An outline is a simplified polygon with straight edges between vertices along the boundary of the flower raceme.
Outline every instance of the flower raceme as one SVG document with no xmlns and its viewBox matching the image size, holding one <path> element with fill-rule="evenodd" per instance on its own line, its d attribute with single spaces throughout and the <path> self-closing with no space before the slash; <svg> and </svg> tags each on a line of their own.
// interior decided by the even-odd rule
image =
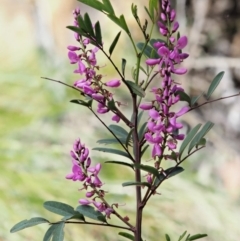
<svg viewBox="0 0 240 241">
<path fill-rule="evenodd" d="M 177 113 L 171 110 L 172 106 L 179 102 L 180 100 L 179 92 L 184 92 L 184 90 L 179 84 L 175 82 L 172 75 L 174 74 L 181 75 L 186 73 L 188 69 L 182 68 L 175 67 L 188 57 L 188 53 L 183 53 L 182 51 L 186 46 L 188 41 L 186 36 L 178 37 L 178 39 L 173 35 L 179 27 L 179 23 L 175 21 L 176 13 L 174 9 L 171 9 L 170 1 L 166 0 L 162 0 L 162 12 L 160 16 L 162 21 L 158 23 L 160 34 L 166 37 L 166 42 L 162 41 L 163 42 L 158 41 L 153 44 L 160 58 L 155 59 L 147 59 L 146 64 L 153 67 L 157 65 L 159 74 L 162 78 L 162 82 L 161 87 L 153 87 L 151 92 L 154 94 L 154 99 L 149 103 L 142 103 L 139 107 L 143 110 L 148 112 L 149 117 L 147 125 L 147 131 L 144 137 L 146 141 L 152 145 L 152 158 L 157 159 L 159 162 L 163 157 L 167 159 L 170 156 L 165 154 L 165 149 L 168 148 L 168 150 L 176 153 L 175 151 L 177 147 L 177 142 L 184 139 L 184 134 L 179 134 L 179 130 L 184 126 L 178 121 L 178 118 L 188 112 L 189 107 L 183 107 Z M 151 174 L 147 174 L 147 181 L 151 183 L 152 181 Z"/>
<path fill-rule="evenodd" d="M 97 113 L 102 114 L 109 112 L 109 108 L 107 106 L 108 101 L 111 101 L 113 94 L 108 90 L 104 87 L 115 88 L 121 86 L 121 81 L 117 79 L 110 80 L 105 83 L 101 81 L 103 75 L 99 75 L 95 72 L 100 68 L 97 64 L 96 54 L 99 49 L 98 47 L 90 48 L 90 38 L 86 38 L 76 33 L 74 34 L 76 40 L 80 45 L 80 47 L 70 45 L 66 48 L 69 50 L 68 55 L 71 64 L 77 64 L 77 68 L 73 73 L 79 74 L 84 77 L 74 82 L 74 86 L 80 90 L 86 95 L 98 102 L 98 106 Z M 73 11 L 74 21 L 74 26 L 79 27 L 77 18 L 81 16 L 79 8 Z M 115 114 L 112 118 L 113 121 L 119 122 L 120 118 Z"/>
<path fill-rule="evenodd" d="M 92 204 L 96 207 L 98 211 L 105 213 L 108 218 L 110 218 L 110 214 L 114 211 L 108 204 L 101 200 L 104 196 L 104 191 L 100 189 L 103 184 L 98 175 L 101 170 L 101 164 L 97 163 L 95 166 L 91 166 L 91 159 L 89 156 L 89 149 L 85 147 L 85 145 L 81 143 L 80 138 L 74 142 L 73 146 L 73 150 L 70 151 L 70 155 L 72 159 L 72 172 L 66 175 L 66 179 L 70 179 L 74 181 L 78 181 L 83 182 L 83 190 L 91 189 L 91 191 L 86 192 L 86 199 L 80 199 L 79 202 L 82 205 L 87 205 Z M 97 202 L 96 199 L 100 199 L 100 202 Z M 92 200 L 87 199 L 92 197 Z"/>
</svg>

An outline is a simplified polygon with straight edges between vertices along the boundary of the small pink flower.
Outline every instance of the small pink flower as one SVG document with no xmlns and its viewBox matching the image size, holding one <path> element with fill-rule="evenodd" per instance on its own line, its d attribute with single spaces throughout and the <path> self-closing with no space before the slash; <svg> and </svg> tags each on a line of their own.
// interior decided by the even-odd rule
<svg viewBox="0 0 240 241">
<path fill-rule="evenodd" d="M 118 115 L 114 115 L 112 118 L 112 120 L 118 123 L 121 119 Z"/>
<path fill-rule="evenodd" d="M 92 203 L 92 202 L 86 199 L 80 199 L 79 202 L 81 205 L 88 205 Z"/>
<path fill-rule="evenodd" d="M 111 80 L 105 83 L 106 86 L 116 88 L 114 87 L 119 87 L 121 84 L 120 80 Z"/>
</svg>

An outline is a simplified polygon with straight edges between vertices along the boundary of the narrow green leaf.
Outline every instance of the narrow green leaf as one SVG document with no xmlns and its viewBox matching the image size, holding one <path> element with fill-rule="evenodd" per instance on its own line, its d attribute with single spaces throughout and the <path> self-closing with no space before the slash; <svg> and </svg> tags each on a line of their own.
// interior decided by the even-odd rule
<svg viewBox="0 0 240 241">
<path fill-rule="evenodd" d="M 125 162 L 117 161 L 107 161 L 104 163 L 108 163 L 112 164 L 110 163 L 115 164 L 127 166 L 133 169 L 133 165 Z"/>
<path fill-rule="evenodd" d="M 86 28 L 86 29 L 90 36 L 94 37 L 95 39 L 95 35 L 93 29 L 93 25 L 89 16 L 88 13 L 85 13 L 84 16 L 84 21 Z M 78 26 L 82 27 L 81 25 Z"/>
<path fill-rule="evenodd" d="M 206 95 L 206 98 L 209 99 L 212 94 L 215 90 L 219 84 L 225 72 L 223 71 L 219 73 L 215 76 L 215 77 L 210 85 Z"/>
<path fill-rule="evenodd" d="M 191 151 L 194 147 L 194 146 L 198 145 L 201 140 L 208 132 L 214 125 L 212 122 L 207 122 L 198 133 L 193 139 L 190 144 L 188 149 L 188 153 L 192 152 Z"/>
<path fill-rule="evenodd" d="M 186 241 L 188 241 L 188 239 L 190 236 L 190 234 L 188 234 L 185 240 Z"/>
<path fill-rule="evenodd" d="M 104 216 L 101 212 L 97 211 L 92 207 L 88 205 L 81 205 L 79 206 L 75 209 L 83 215 L 87 217 L 98 221 L 107 222 L 105 217 Z"/>
<path fill-rule="evenodd" d="M 110 138 L 106 139 L 101 139 L 97 141 L 97 143 L 102 144 L 108 145 L 113 144 L 119 144 L 119 141 L 115 138 Z M 126 138 L 119 138 L 119 140 L 123 143 L 127 142 L 126 141 Z"/>
<path fill-rule="evenodd" d="M 138 164 L 134 164 L 134 166 L 138 169 L 145 171 L 154 175 L 154 176 L 158 176 L 159 174 L 158 170 L 157 169 L 153 167 L 148 165 Z"/>
<path fill-rule="evenodd" d="M 128 28 L 127 23 L 126 23 L 124 15 L 120 15 L 119 19 L 121 26 L 126 32 L 128 34 L 130 34 L 130 32 Z"/>
<path fill-rule="evenodd" d="M 180 99 L 180 101 L 184 101 L 188 102 L 189 106 L 191 106 L 191 99 L 186 93 L 182 91 L 179 91 L 175 94 L 178 95 L 179 95 Z"/>
<path fill-rule="evenodd" d="M 181 156 L 186 148 L 193 138 L 200 128 L 201 126 L 201 124 L 199 124 L 193 128 L 187 135 L 182 143 L 180 148 L 179 151 L 179 158 L 180 160 Z"/>
<path fill-rule="evenodd" d="M 43 241 L 50 241 L 53 235 L 54 231 L 57 226 L 57 224 L 52 224 L 47 231 L 44 236 Z"/>
<path fill-rule="evenodd" d="M 144 136 L 146 130 L 147 124 L 147 122 L 143 123 L 143 124 L 140 129 L 138 134 L 139 136 L 140 141 Z"/>
<path fill-rule="evenodd" d="M 62 219 L 64 221 L 72 219 L 75 219 L 85 221 L 84 216 L 78 212 L 74 210 L 74 214 L 64 216 Z"/>
<path fill-rule="evenodd" d="M 107 17 L 109 18 L 116 24 L 120 27 L 122 28 L 121 23 L 119 18 L 118 18 L 114 15 L 108 14 Z"/>
<path fill-rule="evenodd" d="M 103 3 L 106 10 L 107 8 L 107 13 L 114 15 L 115 15 L 115 13 L 110 1 L 108 0 L 103 0 Z"/>
<path fill-rule="evenodd" d="M 121 126 L 112 124 L 113 125 L 109 125 L 109 128 L 116 136 L 126 138 L 128 136 L 128 132 L 123 128 Z"/>
<path fill-rule="evenodd" d="M 191 103 L 190 106 L 193 107 L 196 102 L 197 104 L 197 102 L 202 95 L 203 94 L 201 94 L 197 96 L 193 96 L 191 99 Z"/>
<path fill-rule="evenodd" d="M 200 146 L 205 146 L 206 144 L 206 139 L 204 138 L 202 138 L 198 143 L 196 146 L 198 148 Z"/>
<path fill-rule="evenodd" d="M 154 24 L 154 20 L 151 15 L 147 7 L 145 5 L 144 8 L 149 17 Z"/>
<path fill-rule="evenodd" d="M 155 19 L 155 11 L 157 11 L 157 5 L 158 7 L 157 2 L 157 0 L 149 0 L 149 11 L 152 18 L 153 19 Z"/>
<path fill-rule="evenodd" d="M 92 100 L 91 100 L 87 102 L 79 99 L 80 100 L 74 99 L 76 100 L 72 100 L 69 102 L 73 103 L 88 107 L 91 107 L 92 105 Z"/>
<path fill-rule="evenodd" d="M 135 240 L 134 236 L 131 234 L 123 232 L 119 232 L 118 235 L 122 236 L 133 241 Z"/>
<path fill-rule="evenodd" d="M 86 31 L 85 33 L 81 28 L 74 26 L 68 26 L 65 28 L 67 28 L 79 34 L 80 35 L 87 37 Z"/>
<path fill-rule="evenodd" d="M 130 158 L 128 154 L 125 152 L 117 149 L 105 148 L 100 147 L 97 147 L 92 149 L 93 150 L 95 150 L 104 152 L 111 153 L 123 156 L 129 158 Z"/>
<path fill-rule="evenodd" d="M 160 57 L 157 52 L 156 49 L 152 48 L 154 47 L 148 46 L 150 45 L 145 46 L 145 43 L 139 42 L 138 44 L 137 42 L 137 47 L 142 51 L 144 55 L 148 57 L 148 58 L 159 59 Z"/>
<path fill-rule="evenodd" d="M 133 82 L 128 80 L 125 81 L 128 86 L 132 91 L 132 92 L 141 97 L 145 97 L 145 93 L 143 89 L 139 86 Z"/>
<path fill-rule="evenodd" d="M 125 75 L 125 71 L 126 63 L 127 63 L 126 59 L 122 58 L 122 73 L 124 77 Z"/>
<path fill-rule="evenodd" d="M 126 147 L 128 148 L 128 146 L 131 146 L 132 138 L 132 134 L 134 130 L 134 128 L 132 128 L 128 134 L 128 135 L 125 142 Z"/>
<path fill-rule="evenodd" d="M 148 145 L 144 146 L 144 147 L 141 152 L 141 157 L 142 157 L 147 149 L 148 149 L 149 145 Z"/>
<path fill-rule="evenodd" d="M 163 172 L 165 173 L 160 173 L 157 177 L 154 182 L 154 186 L 156 186 L 156 187 L 163 181 L 169 178 L 182 172 L 183 171 L 185 170 L 183 168 L 178 166 L 179 167 L 173 167 L 168 169 Z"/>
<path fill-rule="evenodd" d="M 151 186 L 152 185 L 147 182 L 142 182 L 128 181 L 130 182 L 126 182 L 122 183 L 123 188 L 124 187 L 129 186 L 146 186 L 150 188 Z"/>
<path fill-rule="evenodd" d="M 32 218 L 28 220 L 24 220 L 16 224 L 11 228 L 10 232 L 13 233 L 29 227 L 35 226 L 42 223 L 49 223 L 49 221 L 43 218 L 39 217 L 34 217 L 36 218 Z"/>
<path fill-rule="evenodd" d="M 100 2 L 96 0 L 78 0 L 78 1 L 87 5 L 102 12 L 103 10 L 106 11 L 106 7 Z"/>
<path fill-rule="evenodd" d="M 187 231 L 183 231 L 185 232 L 179 237 L 178 241 L 181 241 L 184 236 L 186 235 Z"/>
<path fill-rule="evenodd" d="M 148 74 L 142 66 L 139 66 L 139 67 L 143 72 L 145 75 L 149 75 Z"/>
<path fill-rule="evenodd" d="M 167 173 L 167 178 L 173 177 L 174 176 L 184 171 L 184 169 L 182 167 L 178 166 L 176 167 L 172 167 L 165 170 L 166 175 Z"/>
<path fill-rule="evenodd" d="M 58 214 L 62 216 L 72 215 L 75 214 L 74 208 L 67 204 L 55 201 L 45 201 L 43 205 L 45 209 L 46 209 L 51 212 Z"/>
<path fill-rule="evenodd" d="M 63 232 L 65 224 L 64 222 L 61 222 L 55 225 L 57 226 L 54 228 L 52 241 L 63 241 L 64 239 L 64 230 Z"/>
<path fill-rule="evenodd" d="M 101 46 L 102 46 L 102 40 L 101 27 L 99 21 L 97 21 L 97 24 L 96 22 L 94 29 L 95 27 L 95 34 L 97 43 Z"/>
<path fill-rule="evenodd" d="M 141 111 L 138 115 L 137 119 L 138 127 L 140 123 L 143 115 L 144 113 L 144 111 Z"/>
<path fill-rule="evenodd" d="M 190 241 L 200 239 L 204 237 L 207 237 L 209 235 L 205 234 L 198 234 L 194 235 L 188 238 L 188 241 Z"/>
<path fill-rule="evenodd" d="M 109 53 L 111 57 L 111 53 L 112 54 L 115 47 L 118 41 L 121 34 L 121 31 L 119 32 L 118 33 L 114 39 L 109 49 Z"/>
<path fill-rule="evenodd" d="M 165 234 L 166 239 L 167 241 L 171 241 L 171 240 L 168 234 Z"/>
</svg>

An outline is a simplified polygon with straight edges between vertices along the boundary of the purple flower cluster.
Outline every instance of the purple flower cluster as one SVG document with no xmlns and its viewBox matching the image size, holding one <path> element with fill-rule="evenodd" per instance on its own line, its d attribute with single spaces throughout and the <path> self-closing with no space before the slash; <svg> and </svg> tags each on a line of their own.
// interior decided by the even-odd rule
<svg viewBox="0 0 240 241">
<path fill-rule="evenodd" d="M 117 79 L 111 80 L 105 83 L 101 81 L 103 75 L 98 75 L 95 70 L 99 70 L 99 66 L 97 66 L 96 52 L 98 51 L 98 47 L 91 48 L 87 48 L 91 42 L 90 38 L 85 38 L 77 33 L 74 33 L 75 39 L 79 42 L 81 47 L 71 46 L 66 47 L 69 49 L 68 56 L 71 64 L 77 64 L 78 68 L 73 72 L 84 76 L 85 77 L 78 80 L 74 83 L 74 87 L 78 88 L 85 94 L 98 102 L 98 106 L 97 111 L 100 114 L 107 113 L 109 110 L 107 103 L 112 100 L 113 94 L 104 87 L 116 88 L 120 86 L 121 81 Z M 77 9 L 73 11 L 74 21 L 74 26 L 79 27 L 77 19 L 80 15 L 80 11 L 81 10 Z M 118 123 L 121 119 L 115 114 L 112 119 Z"/>
<path fill-rule="evenodd" d="M 84 199 L 80 199 L 79 202 L 80 204 L 85 205 L 93 204 L 99 212 L 104 212 L 108 218 L 113 211 L 113 209 L 106 204 L 102 199 L 105 193 L 101 188 L 103 184 L 98 175 L 101 169 L 101 164 L 97 163 L 95 166 L 91 166 L 91 159 L 89 156 L 89 149 L 85 147 L 85 145 L 81 143 L 80 139 L 75 141 L 73 146 L 73 150 L 69 151 L 72 158 L 72 173 L 66 175 L 66 179 L 70 179 L 74 181 L 78 181 L 83 182 L 83 189 L 87 190 L 88 188 L 92 189 L 86 193 L 86 198 L 92 198 L 92 200 Z M 102 201 L 100 202 L 94 201 L 98 198 Z"/>
<path fill-rule="evenodd" d="M 162 9 L 161 18 L 162 22 L 159 22 L 159 32 L 167 38 L 166 42 L 161 42 L 159 41 L 154 43 L 154 47 L 155 47 L 160 58 L 156 59 L 150 59 L 146 60 L 146 64 L 150 66 L 158 65 L 158 71 L 163 79 L 161 88 L 155 87 L 152 88 L 152 92 L 156 98 L 150 103 L 144 103 L 140 105 L 140 108 L 144 110 L 148 110 L 149 118 L 147 125 L 148 130 L 145 134 L 145 140 L 153 146 L 152 151 L 152 157 L 154 158 L 159 157 L 161 160 L 162 156 L 166 158 L 170 156 L 163 154 L 166 147 L 172 152 L 176 149 L 178 140 L 184 140 L 184 134 L 179 134 L 179 130 L 184 126 L 176 120 L 188 111 L 190 107 L 183 107 L 178 112 L 170 111 L 171 107 L 177 103 L 180 99 L 179 92 L 185 91 L 173 79 L 172 74 L 185 74 L 188 70 L 184 68 L 176 68 L 175 66 L 188 57 L 188 54 L 182 53 L 182 49 L 187 45 L 187 37 L 183 36 L 177 39 L 173 35 L 177 30 L 180 24 L 176 21 L 174 22 L 176 14 L 175 10 L 171 9 L 170 2 L 169 0 L 162 0 Z M 147 181 L 151 183 L 151 176 L 147 175 Z"/>
</svg>

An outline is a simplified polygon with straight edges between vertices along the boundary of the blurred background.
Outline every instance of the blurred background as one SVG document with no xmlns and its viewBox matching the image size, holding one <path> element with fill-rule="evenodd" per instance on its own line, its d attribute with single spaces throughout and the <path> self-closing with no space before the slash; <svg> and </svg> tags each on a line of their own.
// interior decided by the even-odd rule
<svg viewBox="0 0 240 241">
<path fill-rule="evenodd" d="M 72 90 L 56 83 L 41 79 L 41 77 L 49 77 L 71 84 L 79 77 L 73 73 L 74 67 L 69 64 L 66 46 L 75 43 L 72 32 L 65 27 L 73 23 L 72 10 L 80 6 L 82 13 L 88 12 L 94 22 L 100 19 L 104 38 L 104 45 L 108 47 L 119 30 L 102 14 L 90 9 L 74 0 L 64 1 L 50 0 L 1 0 L 0 19 L 0 136 L 0 200 L 1 220 L 0 241 L 42 240 L 48 225 L 40 225 L 11 235 L 9 231 L 14 224 L 24 219 L 36 216 L 43 216 L 53 221 L 58 221 L 58 216 L 47 212 L 41 204 L 47 200 L 54 200 L 68 203 L 73 206 L 77 206 L 82 193 L 78 191 L 82 184 L 66 180 L 65 175 L 71 171 L 71 162 L 69 152 L 75 139 L 79 137 L 91 148 L 97 146 L 96 141 L 106 134 L 100 123 L 92 117 L 89 112 L 79 106 L 69 103 L 70 99 L 75 99 L 80 96 Z M 190 127 L 209 120 L 215 123 L 214 129 L 207 135 L 209 143 L 206 148 L 191 158 L 183 165 L 186 171 L 164 183 L 160 191 L 162 195 L 152 198 L 144 214 L 144 240 L 164 240 L 163 235 L 168 232 L 174 241 L 187 229 L 190 233 L 208 233 L 207 241 L 238 241 L 240 236 L 240 117 L 239 97 L 213 103 L 186 115 L 183 121 Z M 219 71 L 226 71 L 222 81 L 212 98 L 218 98 L 238 93 L 240 88 L 240 2 L 236 0 L 179 0 L 172 2 L 176 9 L 182 35 L 187 35 L 189 39 L 188 51 L 191 55 L 184 65 L 189 69 L 188 74 L 179 80 L 190 95 L 197 95 L 207 90 L 210 82 Z M 134 206 L 131 188 L 122 188 L 121 183 L 130 177 L 127 169 L 104 165 L 102 179 L 106 183 L 105 189 L 109 191 L 109 201 L 126 205 L 119 207 L 121 213 L 127 215 L 133 220 Z M 65 228 L 66 240 L 84 239 L 89 240 L 124 240 L 116 235 L 119 230 L 73 225 L 69 225 Z M 130 71 L 135 62 L 129 41 L 123 33 L 113 55 L 116 64 L 120 66 L 121 58 L 127 59 L 127 70 L 130 78 Z M 130 10 L 131 1 L 123 1 L 111 0 L 119 15 L 124 13 L 136 42 L 143 41 Z M 107 79 L 117 77 L 113 69 L 102 55 L 98 52 L 99 64 Z M 134 1 L 138 6 L 140 18 L 143 22 L 146 16 L 143 7 L 148 4 L 147 0 Z M 112 157 L 91 151 L 92 159 L 103 162 Z M 124 100 L 125 93 L 121 92 L 118 98 Z M 158 32 L 155 28 L 154 37 L 159 37 Z M 203 97 L 198 104 L 205 102 Z"/>
</svg>

